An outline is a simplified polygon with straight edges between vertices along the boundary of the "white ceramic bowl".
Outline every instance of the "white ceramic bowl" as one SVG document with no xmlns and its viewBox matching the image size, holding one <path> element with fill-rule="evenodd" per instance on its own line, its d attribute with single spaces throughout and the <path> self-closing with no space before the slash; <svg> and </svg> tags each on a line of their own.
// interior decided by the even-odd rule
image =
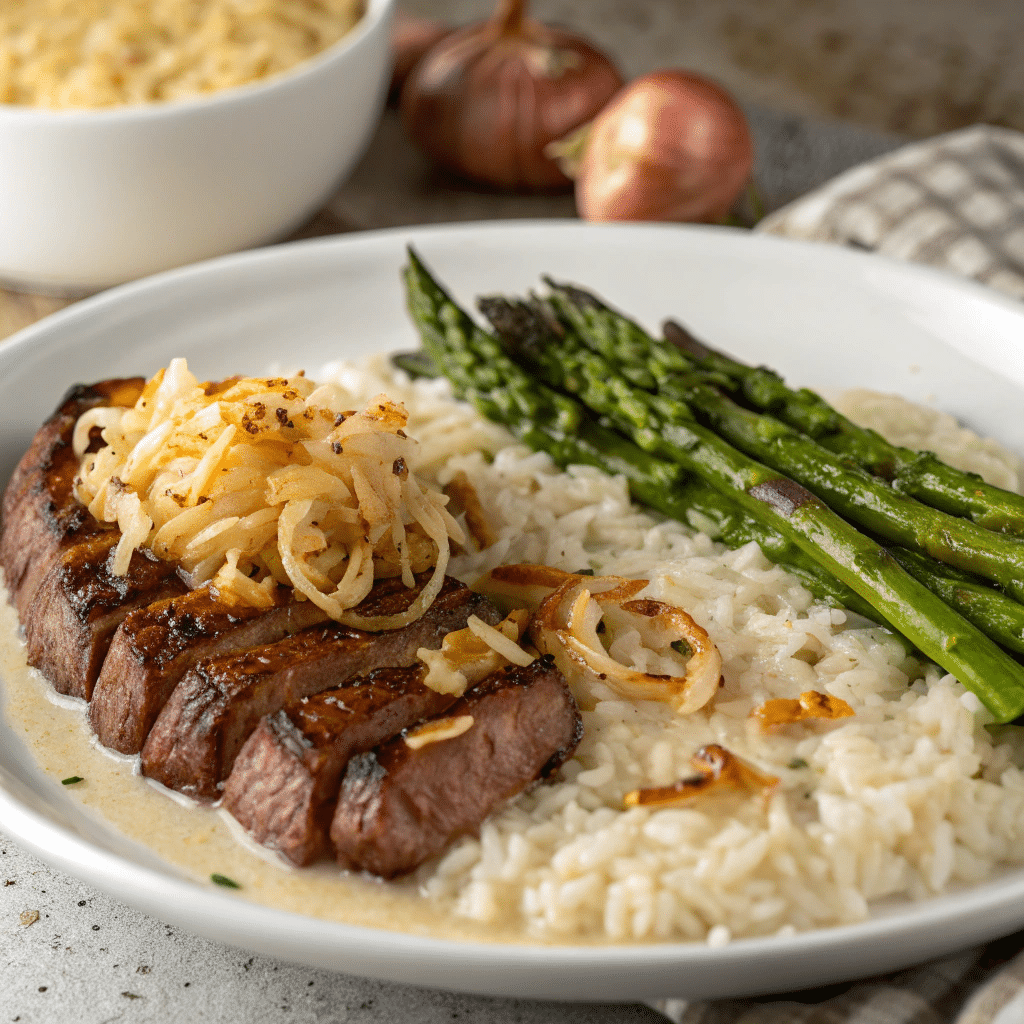
<svg viewBox="0 0 1024 1024">
<path fill-rule="evenodd" d="M 394 0 L 368 0 L 365 17 L 339 43 L 293 71 L 274 79 L 186 101 L 108 109 L 54 111 L 0 104 L 0 280 L 16 286 L 57 293 L 79 294 L 180 265 L 282 238 L 323 205 L 363 152 L 380 115 L 390 74 L 389 34 Z"/>
</svg>

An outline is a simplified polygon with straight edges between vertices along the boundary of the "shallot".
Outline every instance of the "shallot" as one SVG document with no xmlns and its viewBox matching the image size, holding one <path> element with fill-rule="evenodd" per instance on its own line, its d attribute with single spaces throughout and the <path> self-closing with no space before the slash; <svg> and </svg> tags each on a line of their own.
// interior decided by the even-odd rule
<svg viewBox="0 0 1024 1024">
<path fill-rule="evenodd" d="M 746 119 L 733 98 L 715 83 L 691 73 L 668 70 L 645 75 L 624 88 L 587 127 L 548 149 L 574 177 L 578 215 L 589 221 L 627 220 L 716 222 L 723 219 L 751 176 L 753 145 Z"/>
<path fill-rule="evenodd" d="M 410 137 L 433 159 L 456 174 L 499 188 L 513 190 L 544 190 L 568 186 L 569 181 L 554 159 L 545 154 L 545 147 L 592 119 L 623 83 L 611 60 L 580 36 L 527 18 L 527 0 L 500 0 L 496 13 L 489 21 L 457 31 L 432 47 L 413 68 L 400 96 L 402 117 Z"/>
</svg>

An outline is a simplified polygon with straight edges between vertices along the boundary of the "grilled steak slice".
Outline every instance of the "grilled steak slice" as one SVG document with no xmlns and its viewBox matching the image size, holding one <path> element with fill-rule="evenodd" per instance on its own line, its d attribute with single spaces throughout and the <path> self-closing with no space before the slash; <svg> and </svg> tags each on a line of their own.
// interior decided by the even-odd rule
<svg viewBox="0 0 1024 1024">
<path fill-rule="evenodd" d="M 37 590 L 36 597 L 24 615 L 29 664 L 39 669 L 58 692 L 89 700 L 116 628 L 131 611 L 159 600 L 186 594 L 187 588 L 177 574 L 175 564 L 158 560 L 140 552 L 134 553 L 125 576 L 112 576 L 108 564 L 121 533 L 113 529 L 63 549 Z"/>
<path fill-rule="evenodd" d="M 381 668 L 355 680 L 351 684 L 300 700 L 275 714 L 264 717 L 240 751 L 223 789 L 223 805 L 258 843 L 278 851 L 297 866 L 305 866 L 330 854 L 328 831 L 343 771 L 351 756 L 372 749 L 421 720 L 439 715 L 457 699 L 452 695 L 441 694 L 424 685 L 425 665 L 402 668 Z"/>
<path fill-rule="evenodd" d="M 127 754 L 139 753 L 157 717 L 184 674 L 200 660 L 275 641 L 326 619 L 325 613 L 311 602 L 290 601 L 268 610 L 219 602 L 206 586 L 184 595 L 157 602 L 131 612 L 116 630 L 95 686 L 89 711 L 93 729 L 102 744 Z"/>
<path fill-rule="evenodd" d="M 571 755 L 582 736 L 582 723 L 575 701 L 550 657 L 544 657 L 523 668 L 514 665 L 498 671 L 468 692 L 446 712 L 446 717 L 472 716 L 472 725 L 459 735 L 414 749 L 400 736 L 373 752 L 358 755 L 349 761 L 330 831 L 340 865 L 390 878 L 410 872 L 462 835 L 474 833 L 493 810 L 537 779 L 555 770 Z"/>
<path fill-rule="evenodd" d="M 447 632 L 464 627 L 471 613 L 492 622 L 499 617 L 488 601 L 449 577 L 437 598 L 421 619 L 401 629 L 374 634 L 334 624 L 292 636 L 288 640 L 225 657 L 203 661 L 184 677 L 158 718 L 142 751 L 142 773 L 172 788 L 197 798 L 216 799 L 220 794 L 220 784 L 230 773 L 238 752 L 264 715 L 274 714 L 287 704 L 340 685 L 377 667 L 411 665 L 420 647 L 438 648 Z M 395 614 L 407 608 L 419 590 L 405 588 L 400 579 L 380 581 L 360 607 L 362 615 Z M 430 574 L 423 574 L 418 581 L 421 588 Z"/>
<path fill-rule="evenodd" d="M 59 549 L 110 528 L 96 520 L 73 496 L 73 485 L 78 466 L 71 443 L 76 420 L 83 412 L 100 405 L 133 405 L 145 384 L 141 377 L 124 380 L 109 380 L 90 386 L 77 386 L 68 393 L 53 416 L 43 424 L 16 468 L 5 491 L 2 506 L 2 531 L 0 535 L 0 561 L 13 602 L 23 620 L 41 581 L 55 561 Z"/>
</svg>

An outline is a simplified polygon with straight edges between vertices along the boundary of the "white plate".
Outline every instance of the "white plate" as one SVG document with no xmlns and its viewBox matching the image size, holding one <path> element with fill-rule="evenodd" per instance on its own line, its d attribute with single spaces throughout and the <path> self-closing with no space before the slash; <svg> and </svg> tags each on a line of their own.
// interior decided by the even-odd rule
<svg viewBox="0 0 1024 1024">
<path fill-rule="evenodd" d="M 931 401 L 1019 452 L 1024 451 L 1024 318 L 1021 307 L 986 290 L 932 272 L 834 248 L 798 244 L 717 229 L 585 225 L 547 222 L 404 230 L 304 243 L 224 258 L 116 289 L 52 317 L 0 347 L 0 480 L 5 479 L 35 430 L 71 383 L 150 372 L 173 356 L 185 355 L 200 379 L 263 370 L 276 361 L 313 371 L 332 359 L 417 344 L 403 306 L 399 272 L 410 240 L 464 302 L 487 290 L 526 290 L 545 272 L 586 283 L 652 326 L 675 314 L 710 342 L 742 358 L 774 365 L 793 383 L 822 387 L 863 386 L 893 390 L 917 401 Z M 223 942 L 310 965 L 411 983 L 498 995 L 574 999 L 630 1000 L 667 995 L 695 998 L 787 990 L 891 970 L 1024 926 L 1024 870 L 958 894 L 897 908 L 869 922 L 778 939 L 738 941 L 724 948 L 677 944 L 577 947 L 456 943 L 335 924 L 271 910 L 196 884 L 83 812 L 67 792 L 37 771 L 24 745 L 0 719 L 0 825 L 38 857 L 166 921 Z"/>
</svg>

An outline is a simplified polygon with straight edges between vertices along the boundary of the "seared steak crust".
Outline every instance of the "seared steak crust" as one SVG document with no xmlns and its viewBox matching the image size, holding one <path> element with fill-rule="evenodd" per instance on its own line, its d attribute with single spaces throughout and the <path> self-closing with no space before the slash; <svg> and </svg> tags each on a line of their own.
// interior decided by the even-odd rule
<svg viewBox="0 0 1024 1024">
<path fill-rule="evenodd" d="M 35 599 L 24 616 L 29 664 L 39 669 L 58 692 L 89 700 L 116 628 L 130 612 L 153 602 L 187 593 L 187 587 L 177 574 L 175 565 L 136 551 L 124 576 L 112 576 L 108 564 L 121 533 L 112 529 L 63 549 L 37 590 Z"/>
<path fill-rule="evenodd" d="M 220 794 L 220 784 L 229 775 L 239 750 L 264 715 L 273 714 L 289 703 L 327 690 L 379 667 L 412 664 L 420 647 L 438 648 L 447 632 L 464 627 L 471 613 L 493 623 L 499 616 L 490 603 L 454 579 L 447 578 L 440 594 L 421 618 L 401 629 L 374 634 L 334 624 L 295 635 L 283 641 L 197 664 L 181 681 L 158 718 L 142 751 L 142 773 L 193 797 L 216 799 Z M 364 616 L 394 614 L 408 607 L 430 574 L 421 574 L 414 589 L 405 588 L 400 579 L 380 581 L 358 609 Z"/>
<path fill-rule="evenodd" d="M 55 561 L 59 549 L 110 528 L 96 520 L 73 496 L 73 485 L 78 466 L 71 443 L 76 420 L 84 411 L 102 405 L 133 405 L 145 384 L 142 378 L 106 381 L 90 386 L 79 385 L 69 391 L 56 411 L 41 427 L 13 473 L 3 496 L 0 531 L 0 563 L 14 604 L 23 620 L 41 581 Z"/>
<path fill-rule="evenodd" d="M 369 750 L 424 719 L 442 714 L 457 698 L 438 693 L 422 684 L 427 669 L 422 664 L 409 668 L 379 668 L 345 686 L 303 699 L 263 719 L 241 749 L 224 787 L 223 806 L 239 821 L 254 840 L 277 851 L 297 866 L 304 866 L 329 855 L 328 831 L 343 770 L 352 755 Z"/>
<path fill-rule="evenodd" d="M 326 614 L 309 601 L 285 603 L 269 610 L 220 602 L 207 586 L 183 595 L 160 601 L 131 612 L 117 629 L 97 680 L 90 705 L 90 722 L 101 743 L 125 754 L 139 753 L 157 717 L 183 675 L 200 660 L 274 641 L 326 619 Z"/>
<path fill-rule="evenodd" d="M 473 725 L 459 736 L 413 749 L 399 736 L 373 752 L 358 755 L 349 760 L 330 832 L 340 865 L 390 878 L 410 872 L 462 835 L 474 833 L 487 815 L 538 778 L 555 770 L 571 755 L 582 736 L 582 723 L 574 698 L 549 656 L 524 667 L 510 666 L 491 675 L 447 710 L 446 717 L 473 716 Z"/>
</svg>

